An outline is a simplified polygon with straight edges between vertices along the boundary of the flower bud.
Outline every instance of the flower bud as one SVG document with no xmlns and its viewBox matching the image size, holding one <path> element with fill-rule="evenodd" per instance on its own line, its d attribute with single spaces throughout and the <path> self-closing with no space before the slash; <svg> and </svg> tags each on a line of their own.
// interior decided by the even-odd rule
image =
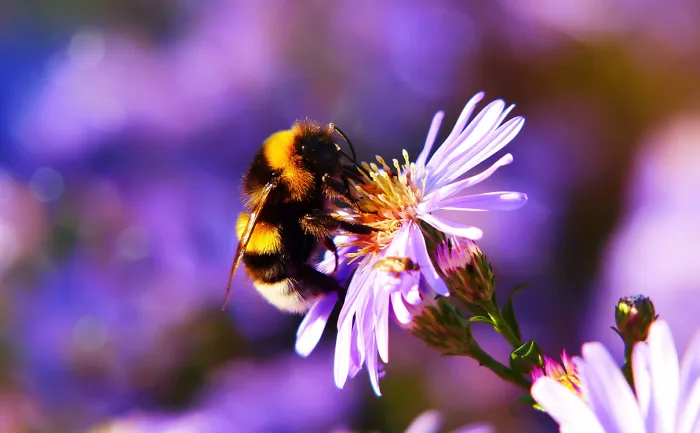
<svg viewBox="0 0 700 433">
<path fill-rule="evenodd" d="M 422 307 L 419 313 L 414 316 L 411 331 L 413 335 L 427 343 L 431 347 L 446 355 L 465 355 L 469 353 L 473 345 L 473 339 L 470 324 L 446 298 L 438 297 L 437 299 Z"/>
<path fill-rule="evenodd" d="M 443 275 L 450 294 L 467 303 L 478 304 L 488 301 L 492 298 L 494 290 L 494 276 L 490 264 L 477 245 L 472 240 L 452 238 L 436 246 L 436 261 Z"/>
<path fill-rule="evenodd" d="M 624 297 L 619 300 L 615 310 L 615 319 L 617 327 L 617 331 L 627 345 L 631 345 L 637 342 L 646 340 L 649 328 L 651 324 L 657 317 L 653 303 L 649 298 L 641 295 Z"/>
</svg>

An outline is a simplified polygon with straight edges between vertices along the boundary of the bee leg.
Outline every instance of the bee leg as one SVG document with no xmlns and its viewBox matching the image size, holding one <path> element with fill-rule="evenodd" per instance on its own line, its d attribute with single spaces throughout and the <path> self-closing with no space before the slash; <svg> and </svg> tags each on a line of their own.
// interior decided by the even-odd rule
<svg viewBox="0 0 700 433">
<path fill-rule="evenodd" d="M 313 267 L 307 264 L 297 266 L 295 278 L 302 289 L 302 293 L 307 292 L 312 296 L 324 293 L 337 292 L 341 297 L 345 295 L 345 290 L 334 278 L 319 271 Z"/>
<path fill-rule="evenodd" d="M 376 229 L 362 224 L 354 223 L 331 217 L 337 221 L 339 225 L 339 228 L 347 232 L 354 234 L 362 235 L 366 235 L 370 234 L 375 231 L 377 231 Z"/>
<path fill-rule="evenodd" d="M 335 260 L 335 266 L 333 272 L 334 273 L 336 272 L 339 265 L 339 258 L 336 245 L 335 244 L 330 236 L 326 236 L 322 241 L 323 244 L 325 248 L 332 252 L 333 252 Z"/>
<path fill-rule="evenodd" d="M 344 182 L 338 181 L 328 174 L 324 174 L 322 178 L 326 195 L 332 198 L 340 200 L 348 205 L 358 212 L 364 212 L 351 194 L 347 178 L 344 178 Z"/>
<path fill-rule="evenodd" d="M 341 229 L 349 233 L 363 235 L 370 234 L 374 229 L 366 225 L 345 221 L 328 214 L 322 210 L 315 210 L 301 218 L 300 223 L 303 229 L 308 233 L 313 235 L 318 239 L 323 239 L 336 230 Z"/>
</svg>

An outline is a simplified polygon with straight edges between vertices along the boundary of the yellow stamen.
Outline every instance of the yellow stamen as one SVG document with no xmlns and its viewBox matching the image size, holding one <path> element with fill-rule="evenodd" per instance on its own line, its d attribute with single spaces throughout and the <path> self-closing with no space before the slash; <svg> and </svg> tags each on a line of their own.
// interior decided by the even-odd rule
<svg viewBox="0 0 700 433">
<path fill-rule="evenodd" d="M 405 150 L 401 153 L 404 158 L 404 164 L 400 164 L 395 158 L 392 162 L 393 170 L 382 157 L 376 156 L 377 163 L 363 163 L 360 172 L 362 180 L 358 182 L 351 182 L 351 186 L 358 205 L 363 212 L 352 213 L 342 217 L 350 221 L 371 227 L 377 230 L 367 235 L 359 235 L 354 239 L 343 245 L 352 245 L 358 248 L 357 252 L 348 254 L 348 258 L 352 261 L 363 256 L 376 254 L 388 246 L 401 226 L 408 221 L 417 221 L 416 206 L 421 202 L 425 180 L 421 178 L 418 186 L 411 177 L 411 173 L 415 171 L 415 165 L 410 162 L 408 154 Z"/>
</svg>

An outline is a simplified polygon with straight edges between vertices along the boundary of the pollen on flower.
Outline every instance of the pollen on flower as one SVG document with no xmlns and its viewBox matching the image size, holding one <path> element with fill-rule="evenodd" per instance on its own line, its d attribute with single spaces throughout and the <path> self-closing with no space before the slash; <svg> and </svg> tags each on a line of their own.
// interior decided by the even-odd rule
<svg viewBox="0 0 700 433">
<path fill-rule="evenodd" d="M 569 389 L 581 398 L 583 398 L 579 371 L 572 359 L 564 349 L 561 356 L 562 362 L 560 363 L 544 355 L 544 366 L 541 368 L 536 368 L 531 374 L 533 382 L 539 378 L 545 376 L 549 377 L 557 381 Z"/>
<path fill-rule="evenodd" d="M 414 163 L 410 162 L 408 153 L 403 149 L 404 164 L 400 164 L 398 160 L 393 159 L 393 168 L 389 166 L 381 156 L 375 156 L 378 163 L 369 163 L 363 162 L 360 170 L 362 181 L 358 182 L 351 181 L 357 205 L 363 211 L 351 213 L 343 218 L 374 228 L 376 230 L 366 235 L 358 235 L 343 245 L 358 247 L 357 251 L 347 255 L 351 261 L 363 256 L 376 254 L 390 244 L 395 234 L 406 221 L 417 221 L 416 207 L 421 201 L 425 185 L 425 176 L 416 176 L 416 169 Z"/>
</svg>

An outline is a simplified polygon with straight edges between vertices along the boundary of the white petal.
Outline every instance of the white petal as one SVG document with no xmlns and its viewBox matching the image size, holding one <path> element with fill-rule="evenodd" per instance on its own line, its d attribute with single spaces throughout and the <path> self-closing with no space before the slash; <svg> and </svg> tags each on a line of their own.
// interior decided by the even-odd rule
<svg viewBox="0 0 700 433">
<path fill-rule="evenodd" d="M 405 325 L 411 322 L 413 316 L 408 310 L 405 304 L 404 305 L 403 297 L 401 292 L 395 292 L 391 294 L 391 302 L 395 317 L 401 324 Z"/>
<path fill-rule="evenodd" d="M 453 157 L 447 170 L 436 174 L 440 178 L 432 184 L 441 186 L 452 182 L 460 177 L 469 170 L 477 165 L 507 145 L 519 132 L 524 124 L 524 120 L 521 116 L 512 119 L 476 144 L 467 149 L 459 149 L 453 153 Z"/>
<path fill-rule="evenodd" d="M 697 384 L 700 379 L 700 331 L 695 333 L 695 334 L 684 354 L 682 359 L 680 373 L 680 379 L 679 402 L 685 402 L 687 400 L 692 388 Z"/>
<path fill-rule="evenodd" d="M 378 350 L 380 358 L 386 363 L 388 362 L 389 358 L 388 354 L 389 350 L 388 333 L 389 299 L 390 293 L 383 290 L 376 290 L 374 305 L 375 324 L 376 328 L 375 330 Z"/>
<path fill-rule="evenodd" d="M 413 284 L 408 284 L 402 288 L 402 296 L 405 301 L 410 305 L 417 305 L 421 303 L 423 299 L 421 295 L 419 280 L 414 280 Z"/>
<path fill-rule="evenodd" d="M 459 192 L 464 189 L 475 185 L 490 177 L 497 169 L 513 162 L 513 156 L 510 154 L 506 154 L 487 169 L 480 173 L 460 181 L 448 184 L 428 194 L 423 198 L 423 202 L 430 202 L 434 200 L 440 201 L 449 197 Z M 426 211 L 430 211 L 432 209 L 426 206 Z"/>
<path fill-rule="evenodd" d="M 478 150 L 471 152 L 471 148 L 479 144 L 480 141 L 491 134 L 498 126 L 497 122 L 503 110 L 505 105 L 502 100 L 496 100 L 487 105 L 461 133 L 459 136 L 452 140 L 448 139 L 437 151 L 426 167 L 431 176 L 431 179 L 440 179 L 445 177 L 452 169 L 461 167 L 453 164 L 458 156 L 471 153 L 475 154 Z M 439 184 L 434 182 L 429 182 L 431 187 Z"/>
<path fill-rule="evenodd" d="M 463 427 L 462 427 L 452 431 L 451 433 L 495 433 L 495 429 L 492 426 L 484 424 L 475 424 Z"/>
<path fill-rule="evenodd" d="M 338 327 L 342 323 L 344 323 L 354 314 L 357 309 L 359 304 L 358 301 L 361 297 L 367 295 L 365 287 L 370 276 L 374 275 L 372 269 L 377 260 L 377 256 L 369 260 L 362 260 L 357 267 L 354 275 L 349 285 L 345 300 L 341 309 L 338 321 Z"/>
<path fill-rule="evenodd" d="M 513 140 L 524 126 L 525 120 L 522 116 L 517 116 L 500 126 L 490 138 L 487 145 L 469 160 L 468 170 L 479 164 L 497 152 Z"/>
<path fill-rule="evenodd" d="M 412 223 L 410 233 L 409 244 L 409 248 L 412 248 L 412 255 L 420 267 L 420 271 L 426 281 L 434 291 L 444 296 L 448 295 L 449 291 L 434 266 L 428 254 L 426 244 L 422 233 L 420 229 L 417 225 Z"/>
<path fill-rule="evenodd" d="M 432 121 L 426 140 L 426 142 L 423 149 L 416 160 L 416 165 L 421 166 L 425 166 L 425 164 L 429 155 L 436 138 L 439 128 L 444 117 L 444 112 L 438 111 L 435 115 Z"/>
<path fill-rule="evenodd" d="M 700 379 L 695 381 L 693 386 L 690 388 L 685 400 L 683 400 L 683 407 L 679 414 L 678 420 L 678 424 L 676 429 L 676 433 L 695 433 L 700 431 Z"/>
<path fill-rule="evenodd" d="M 350 351 L 352 331 L 352 321 L 348 321 L 339 328 L 336 343 L 334 362 L 334 375 L 335 383 L 338 388 L 342 389 L 347 379 L 350 367 L 351 355 Z"/>
<path fill-rule="evenodd" d="M 440 412 L 433 410 L 424 412 L 414 419 L 404 433 L 438 433 L 442 425 L 443 418 Z"/>
<path fill-rule="evenodd" d="M 411 255 L 407 252 L 409 248 L 409 244 L 411 228 L 413 224 L 409 223 L 410 224 L 403 225 L 396 233 L 390 244 L 386 247 L 385 253 L 382 257 L 398 256 L 399 257 L 411 257 Z"/>
<path fill-rule="evenodd" d="M 298 329 L 295 349 L 297 353 L 303 357 L 307 357 L 313 350 L 320 339 L 329 317 L 338 299 L 337 293 L 331 292 L 321 297 L 312 305 Z"/>
<path fill-rule="evenodd" d="M 483 232 L 479 229 L 475 227 L 466 225 L 427 213 L 419 215 L 418 217 L 438 230 L 448 235 L 462 237 L 473 240 L 477 240 L 481 239 Z"/>
<path fill-rule="evenodd" d="M 484 92 L 479 92 L 470 99 L 466 104 L 452 130 L 441 146 L 437 149 L 435 153 L 428 163 L 432 167 L 436 167 L 443 154 L 449 150 L 451 145 L 463 130 L 472 114 L 477 104 L 484 98 Z"/>
<path fill-rule="evenodd" d="M 374 304 L 374 295 L 375 285 L 371 277 L 368 281 L 365 294 L 358 302 L 358 306 L 355 317 L 355 322 L 354 326 L 357 327 L 358 345 L 366 348 L 368 339 L 374 337 L 375 327 Z M 367 354 L 365 351 L 365 357 Z"/>
<path fill-rule="evenodd" d="M 349 374 L 348 372 L 350 378 L 354 378 L 361 369 L 364 362 L 364 348 L 359 346 L 358 332 L 356 326 L 352 326 L 351 336 L 350 357 L 351 361 L 350 363 Z"/>
<path fill-rule="evenodd" d="M 376 341 L 373 334 L 367 342 L 368 344 L 366 348 L 367 358 L 367 368 L 370 379 L 370 382 L 374 391 L 377 396 L 381 396 L 381 393 L 378 382 L 379 376 L 377 354 Z"/>
<path fill-rule="evenodd" d="M 515 109 L 515 104 L 512 104 L 506 108 L 501 114 L 497 122 L 497 124 L 501 124 L 512 110 L 514 107 Z"/>
<path fill-rule="evenodd" d="M 650 363 L 650 357 L 648 345 L 644 342 L 635 344 L 632 355 L 632 367 L 634 379 L 635 392 L 640 410 L 645 420 L 649 420 L 649 413 L 652 389 L 651 388 Z"/>
<path fill-rule="evenodd" d="M 510 210 L 514 210 L 523 206 L 527 201 L 527 195 L 519 192 L 491 192 L 487 193 L 457 197 L 442 201 L 439 205 L 439 210 L 466 211 L 482 211 L 491 210 L 495 211 Z"/>
<path fill-rule="evenodd" d="M 596 415 L 599 421 L 608 432 L 633 433 L 645 432 L 645 428 L 642 416 L 633 393 L 620 369 L 602 344 L 594 342 L 584 344 L 582 348 L 583 360 L 577 363 L 580 370 L 583 388 L 590 407 Z"/>
<path fill-rule="evenodd" d="M 586 403 L 570 390 L 558 382 L 548 377 L 540 377 L 533 385 L 531 389 L 531 395 L 560 426 L 562 430 L 565 428 L 570 432 L 591 433 L 606 433 L 596 418 L 594 414 Z"/>
<path fill-rule="evenodd" d="M 669 432 L 674 432 L 677 411 L 679 384 L 679 367 L 678 356 L 670 329 L 665 321 L 657 320 L 650 327 L 647 341 L 650 353 L 650 365 L 652 388 L 652 404 L 657 414 L 656 431 Z"/>
</svg>

